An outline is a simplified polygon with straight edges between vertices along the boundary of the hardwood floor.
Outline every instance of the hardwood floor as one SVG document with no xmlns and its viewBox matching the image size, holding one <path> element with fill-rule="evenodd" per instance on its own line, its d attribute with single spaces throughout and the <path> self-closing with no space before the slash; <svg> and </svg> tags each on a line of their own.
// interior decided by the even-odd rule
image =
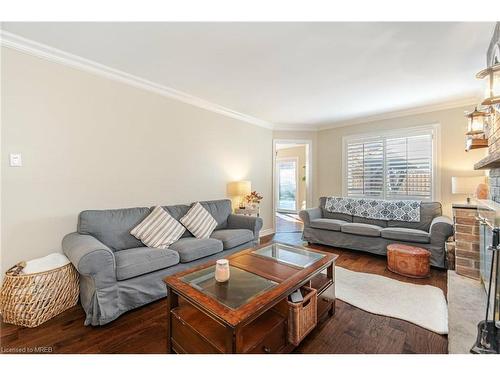
<svg viewBox="0 0 500 375">
<path fill-rule="evenodd" d="M 303 228 L 303 223 L 299 218 L 297 214 L 292 214 L 280 213 L 276 212 L 276 233 L 283 233 L 290 232 L 288 233 L 297 232 L 302 232 Z"/>
<path fill-rule="evenodd" d="M 0 353 L 21 352 L 84 353 L 165 353 L 167 332 L 166 317 L 166 298 L 127 313 L 108 325 L 101 327 L 87 327 L 83 325 L 84 315 L 82 308 L 78 305 L 36 328 L 24 328 L 2 323 L 0 325 Z M 447 353 L 447 336 L 442 336 L 407 322 L 382 316 L 374 315 L 337 300 L 335 315 L 314 330 L 294 352 L 297 353 Z M 314 245 L 315 248 L 340 254 L 337 265 L 356 271 L 378 274 L 407 282 L 432 285 L 440 288 L 446 293 L 446 271 L 433 269 L 431 278 L 425 279 L 411 279 L 388 272 L 384 257 Z M 272 240 L 296 244 L 301 242 L 299 233 L 284 233 L 262 239 L 267 242 Z"/>
</svg>

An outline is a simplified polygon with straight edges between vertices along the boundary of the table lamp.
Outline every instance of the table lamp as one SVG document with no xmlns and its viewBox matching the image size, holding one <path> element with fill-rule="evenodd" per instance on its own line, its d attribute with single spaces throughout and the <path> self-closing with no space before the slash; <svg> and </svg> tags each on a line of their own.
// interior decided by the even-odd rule
<svg viewBox="0 0 500 375">
<path fill-rule="evenodd" d="M 470 199 L 475 193 L 478 186 L 479 185 L 485 182 L 485 176 L 465 176 L 463 177 L 452 177 L 452 194 L 458 194 L 467 195 L 467 203 L 470 204 Z"/>
<path fill-rule="evenodd" d="M 235 181 L 228 183 L 227 188 L 227 192 L 230 197 L 234 199 L 238 202 L 239 208 L 245 208 L 245 204 L 244 199 L 245 196 L 251 193 L 251 181 L 244 180 L 242 181 Z"/>
</svg>

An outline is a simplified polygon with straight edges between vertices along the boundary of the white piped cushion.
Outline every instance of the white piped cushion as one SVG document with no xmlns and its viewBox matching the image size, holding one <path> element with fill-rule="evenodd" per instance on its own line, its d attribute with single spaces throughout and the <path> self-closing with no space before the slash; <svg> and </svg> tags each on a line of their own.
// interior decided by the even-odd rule
<svg viewBox="0 0 500 375">
<path fill-rule="evenodd" d="M 209 238 L 212 233 L 217 226 L 217 222 L 209 212 L 197 201 L 189 210 L 186 215 L 181 218 L 180 221 L 195 237 L 201 239 L 205 238 Z"/>
<path fill-rule="evenodd" d="M 158 248 L 163 249 L 167 248 L 181 237 L 185 230 L 184 226 L 178 222 L 168 213 L 161 207 L 158 206 L 153 209 L 153 210 L 142 222 L 132 229 L 130 233 L 145 245 L 152 248 Z"/>
</svg>

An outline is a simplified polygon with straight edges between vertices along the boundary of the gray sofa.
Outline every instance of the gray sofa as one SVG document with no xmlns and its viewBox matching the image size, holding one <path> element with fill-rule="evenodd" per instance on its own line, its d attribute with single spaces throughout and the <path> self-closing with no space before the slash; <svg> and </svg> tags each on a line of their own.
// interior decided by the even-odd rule
<svg viewBox="0 0 500 375">
<path fill-rule="evenodd" d="M 325 210 L 326 197 L 321 197 L 319 207 L 301 211 L 299 214 L 304 223 L 303 237 L 305 241 L 353 250 L 359 250 L 382 255 L 386 255 L 386 248 L 388 244 L 397 243 L 412 245 L 424 248 L 431 252 L 431 265 L 442 268 L 446 268 L 445 242 L 453 233 L 453 223 L 451 219 L 442 215 L 442 208 L 439 202 L 422 202 L 420 209 L 420 222 L 388 221 L 363 218 L 346 214 L 329 212 Z"/>
<path fill-rule="evenodd" d="M 162 278 L 208 261 L 225 257 L 241 249 L 250 247 L 258 243 L 259 233 L 262 227 L 262 218 L 252 217 L 232 214 L 230 199 L 200 202 L 219 223 L 209 239 L 197 239 L 186 230 L 182 237 L 167 249 L 154 249 L 146 247 L 137 239 L 130 234 L 130 230 L 142 221 L 150 212 L 152 208 L 142 207 L 107 210 L 92 210 L 80 212 L 77 231 L 66 235 L 62 242 L 63 251 L 80 273 L 80 301 L 86 313 L 85 325 L 104 325 L 127 311 L 164 297 L 168 294 Z M 164 207 L 177 221 L 186 214 L 191 205 L 174 205 Z"/>
</svg>

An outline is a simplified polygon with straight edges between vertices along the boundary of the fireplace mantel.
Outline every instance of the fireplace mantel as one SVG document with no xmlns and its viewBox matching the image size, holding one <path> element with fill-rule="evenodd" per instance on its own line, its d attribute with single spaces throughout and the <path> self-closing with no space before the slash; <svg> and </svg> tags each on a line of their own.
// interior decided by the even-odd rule
<svg viewBox="0 0 500 375">
<path fill-rule="evenodd" d="M 488 138 L 489 145 L 488 148 L 488 156 L 482 159 L 474 165 L 474 170 L 480 170 L 500 168 L 500 105 L 496 105 L 492 107 L 493 112 L 491 115 L 491 121 Z"/>
<path fill-rule="evenodd" d="M 494 153 L 496 154 L 491 154 L 486 157 L 482 159 L 474 165 L 474 169 L 477 170 L 485 170 L 497 168 L 500 168 L 500 153 Z"/>
</svg>

